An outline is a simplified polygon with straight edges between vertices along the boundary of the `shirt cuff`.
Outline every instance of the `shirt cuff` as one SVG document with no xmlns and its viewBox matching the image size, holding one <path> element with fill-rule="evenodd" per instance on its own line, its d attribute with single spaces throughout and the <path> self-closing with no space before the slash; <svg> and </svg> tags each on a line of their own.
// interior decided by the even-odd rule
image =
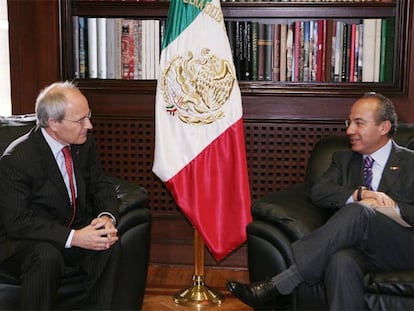
<svg viewBox="0 0 414 311">
<path fill-rule="evenodd" d="M 72 246 L 71 244 L 75 230 L 73 229 L 71 230 L 66 242 L 65 247 L 66 248 L 71 248 Z"/>
<path fill-rule="evenodd" d="M 109 216 L 107 217 L 111 218 L 111 220 L 114 226 L 116 226 L 117 222 L 116 223 L 116 218 L 109 212 L 102 212 L 100 213 L 99 213 L 97 217 L 99 218 L 103 216 Z"/>
</svg>

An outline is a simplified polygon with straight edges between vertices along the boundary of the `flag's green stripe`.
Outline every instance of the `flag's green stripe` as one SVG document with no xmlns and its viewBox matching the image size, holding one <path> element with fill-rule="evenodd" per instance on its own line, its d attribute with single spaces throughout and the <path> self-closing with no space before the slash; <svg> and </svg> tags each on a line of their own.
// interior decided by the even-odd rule
<svg viewBox="0 0 414 311">
<path fill-rule="evenodd" d="M 162 47 L 163 49 L 167 46 L 187 28 L 200 13 L 206 4 L 213 0 L 171 0 L 169 9 L 164 37 Z"/>
</svg>

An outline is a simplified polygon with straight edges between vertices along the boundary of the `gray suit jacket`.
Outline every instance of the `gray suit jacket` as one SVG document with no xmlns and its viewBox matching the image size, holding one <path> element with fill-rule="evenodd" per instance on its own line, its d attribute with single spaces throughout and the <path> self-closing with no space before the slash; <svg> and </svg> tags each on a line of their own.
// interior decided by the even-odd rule
<svg viewBox="0 0 414 311">
<path fill-rule="evenodd" d="M 89 134 L 86 143 L 79 145 L 72 145 L 71 147 L 77 186 L 76 216 L 73 224 L 69 229 L 68 224 L 72 214 L 69 196 L 58 166 L 50 148 L 39 129 L 34 129 L 11 144 L 6 150 L 0 160 L 0 262 L 14 253 L 15 243 L 20 240 L 33 240 L 46 241 L 51 243 L 60 249 L 63 249 L 71 229 L 81 228 L 86 225 L 101 212 L 106 211 L 118 218 L 117 209 L 115 187 L 104 173 L 99 160 L 94 139 Z"/>
<path fill-rule="evenodd" d="M 363 164 L 362 155 L 351 150 L 344 150 L 334 153 L 331 164 L 327 171 L 316 181 L 311 190 L 311 199 L 315 205 L 327 208 L 338 209 L 342 207 L 358 186 L 363 185 Z M 384 192 L 394 200 L 399 206 L 402 218 L 411 225 L 414 225 L 414 152 L 406 148 L 399 146 L 394 142 L 392 142 L 392 150 L 383 172 L 378 189 L 378 191 Z"/>
</svg>

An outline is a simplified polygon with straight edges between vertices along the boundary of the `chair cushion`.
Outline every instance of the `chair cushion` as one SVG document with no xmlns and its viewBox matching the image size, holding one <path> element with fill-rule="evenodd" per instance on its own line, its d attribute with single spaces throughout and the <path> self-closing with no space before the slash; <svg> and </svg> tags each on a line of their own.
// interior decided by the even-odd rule
<svg viewBox="0 0 414 311">
<path fill-rule="evenodd" d="M 404 296 L 414 298 L 414 271 L 408 270 L 402 270 L 400 271 L 395 271 L 373 272 L 370 273 L 365 276 L 365 283 L 366 291 L 370 293 L 377 293 L 389 295 Z"/>
</svg>

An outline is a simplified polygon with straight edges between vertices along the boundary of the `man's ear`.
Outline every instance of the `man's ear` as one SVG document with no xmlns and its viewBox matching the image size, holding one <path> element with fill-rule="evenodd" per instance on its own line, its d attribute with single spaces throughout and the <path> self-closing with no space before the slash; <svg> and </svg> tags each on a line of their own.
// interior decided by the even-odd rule
<svg viewBox="0 0 414 311">
<path fill-rule="evenodd" d="M 390 132 L 392 125 L 390 121 L 388 120 L 384 120 L 386 121 L 382 121 L 380 126 L 380 130 L 382 135 L 388 135 L 389 131 Z"/>
<path fill-rule="evenodd" d="M 59 125 L 61 123 L 53 119 L 48 119 L 48 126 L 51 130 L 55 132 L 56 130 L 57 132 L 57 128 Z"/>
</svg>

